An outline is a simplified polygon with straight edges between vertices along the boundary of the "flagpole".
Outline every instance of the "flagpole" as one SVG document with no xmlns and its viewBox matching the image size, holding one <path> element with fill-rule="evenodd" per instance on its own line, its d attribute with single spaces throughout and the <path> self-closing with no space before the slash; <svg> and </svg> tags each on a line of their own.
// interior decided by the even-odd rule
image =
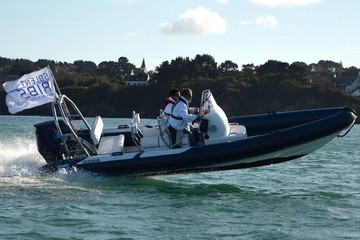
<svg viewBox="0 0 360 240">
<path fill-rule="evenodd" d="M 47 67 L 49 70 L 54 81 L 54 84 L 56 89 L 55 89 L 58 94 L 58 95 L 62 95 L 62 94 L 55 78 L 53 74 L 49 65 L 47 65 Z"/>
<path fill-rule="evenodd" d="M 55 87 L 57 92 L 59 96 L 57 96 L 57 100 L 58 104 L 62 106 L 60 106 L 58 107 L 63 108 L 65 115 L 64 117 L 67 117 L 69 121 L 69 122 L 74 129 L 74 126 L 73 121 L 72 121 L 70 112 L 65 101 L 61 103 L 59 102 L 58 101 L 61 98 L 62 94 L 55 78 L 52 72 L 50 66 L 49 68 L 49 64 L 47 67 L 49 70 L 52 76 Z"/>
</svg>

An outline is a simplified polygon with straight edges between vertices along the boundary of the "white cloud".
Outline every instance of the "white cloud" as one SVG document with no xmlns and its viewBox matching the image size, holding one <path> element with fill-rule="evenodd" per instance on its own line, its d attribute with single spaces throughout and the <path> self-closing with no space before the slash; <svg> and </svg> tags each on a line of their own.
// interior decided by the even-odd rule
<svg viewBox="0 0 360 240">
<path fill-rule="evenodd" d="M 226 22 L 218 13 L 205 8 L 201 6 L 188 10 L 184 13 L 179 16 L 179 19 L 173 22 L 165 23 L 161 24 L 161 31 L 166 33 L 179 34 L 224 34 L 226 30 Z"/>
<path fill-rule="evenodd" d="M 313 4 L 316 4 L 322 1 L 320 0 L 250 0 L 251 3 L 258 6 L 271 7 L 290 7 L 305 6 Z"/>
<path fill-rule="evenodd" d="M 244 20 L 239 23 L 242 25 L 251 25 L 253 22 L 250 20 Z"/>
<path fill-rule="evenodd" d="M 268 16 L 260 16 L 255 19 L 255 22 L 257 25 L 271 28 L 274 28 L 278 26 L 277 20 L 274 16 L 270 16 L 270 15 Z"/>
</svg>

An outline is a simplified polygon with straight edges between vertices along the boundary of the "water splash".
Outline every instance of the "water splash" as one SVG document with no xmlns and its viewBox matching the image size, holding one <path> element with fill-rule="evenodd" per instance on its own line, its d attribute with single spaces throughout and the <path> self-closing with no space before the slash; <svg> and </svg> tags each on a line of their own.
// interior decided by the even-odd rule
<svg viewBox="0 0 360 240">
<path fill-rule="evenodd" d="M 37 151 L 35 139 L 31 139 L 22 137 L 18 137 L 11 139 L 1 139 L 0 144 L 0 177 L 9 176 L 24 176 L 37 174 L 39 167 L 45 164 L 45 161 Z"/>
</svg>

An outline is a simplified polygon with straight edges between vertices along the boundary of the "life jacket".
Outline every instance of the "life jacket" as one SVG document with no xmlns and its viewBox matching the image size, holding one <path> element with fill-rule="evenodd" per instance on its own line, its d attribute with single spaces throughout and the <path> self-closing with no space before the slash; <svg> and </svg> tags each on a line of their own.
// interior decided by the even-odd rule
<svg viewBox="0 0 360 240">
<path fill-rule="evenodd" d="M 167 104 L 172 104 L 173 106 L 172 105 L 172 109 L 173 107 L 176 103 L 177 102 L 170 97 L 164 99 L 165 106 L 169 105 Z M 164 111 L 163 113 L 168 116 L 171 116 L 171 113 L 168 113 Z"/>
<path fill-rule="evenodd" d="M 165 104 L 170 104 L 168 103 L 174 104 L 177 102 L 171 99 L 170 98 L 170 97 L 167 98 L 165 98 L 164 101 Z"/>
<path fill-rule="evenodd" d="M 171 117 L 172 117 L 177 120 L 183 120 L 183 118 L 181 116 L 177 117 L 179 116 L 175 116 L 172 114 L 173 110 L 177 104 L 181 101 L 181 102 L 185 103 L 185 104 L 189 110 L 188 104 L 185 100 L 180 97 L 179 99 L 172 107 Z"/>
</svg>

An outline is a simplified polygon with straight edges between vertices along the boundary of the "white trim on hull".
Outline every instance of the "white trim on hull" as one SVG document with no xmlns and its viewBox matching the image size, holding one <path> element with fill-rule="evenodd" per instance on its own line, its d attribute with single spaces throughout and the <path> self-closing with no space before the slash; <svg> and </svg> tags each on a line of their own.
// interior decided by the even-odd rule
<svg viewBox="0 0 360 240">
<path fill-rule="evenodd" d="M 177 149 L 173 149 L 165 148 L 165 147 L 161 149 L 147 151 L 142 153 L 137 152 L 131 153 L 127 153 L 123 155 L 118 156 L 106 155 L 97 155 L 88 157 L 77 163 L 78 166 L 81 166 L 83 164 L 88 164 L 92 162 L 95 163 L 104 163 L 114 161 L 120 161 L 129 160 L 133 159 L 137 154 L 141 158 L 151 157 L 158 156 L 164 156 L 177 154 L 181 154 L 185 152 L 191 148 L 189 147 L 185 147 Z"/>
</svg>

